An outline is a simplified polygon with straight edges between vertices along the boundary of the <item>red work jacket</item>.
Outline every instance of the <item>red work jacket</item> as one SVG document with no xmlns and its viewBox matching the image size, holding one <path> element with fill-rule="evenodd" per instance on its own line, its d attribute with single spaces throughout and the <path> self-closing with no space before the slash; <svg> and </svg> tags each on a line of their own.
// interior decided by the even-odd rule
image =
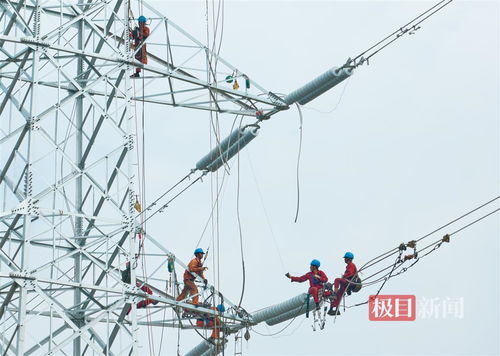
<svg viewBox="0 0 500 356">
<path fill-rule="evenodd" d="M 349 279 L 356 275 L 357 271 L 357 269 L 354 263 L 352 262 L 348 262 L 346 268 L 345 272 L 342 277 L 342 278 L 347 279 Z"/>
<path fill-rule="evenodd" d="M 307 280 L 309 280 L 310 284 L 310 287 L 314 287 L 321 286 L 328 281 L 328 278 L 324 272 L 320 270 L 319 269 L 316 273 L 310 272 L 307 273 L 299 277 L 291 277 L 291 281 L 294 282 L 303 282 Z M 319 279 L 313 276 L 316 274 L 320 277 Z"/>
</svg>

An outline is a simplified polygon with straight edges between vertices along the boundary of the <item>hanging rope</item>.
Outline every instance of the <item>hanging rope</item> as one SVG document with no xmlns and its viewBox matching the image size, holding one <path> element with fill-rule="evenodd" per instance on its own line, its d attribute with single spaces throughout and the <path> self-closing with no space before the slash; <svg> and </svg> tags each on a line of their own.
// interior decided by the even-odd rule
<svg viewBox="0 0 500 356">
<path fill-rule="evenodd" d="M 246 282 L 246 275 L 244 255 L 243 238 L 240 213 L 240 153 L 238 150 L 237 171 L 237 201 L 236 208 L 238 227 L 239 234 L 240 240 L 240 249 L 242 269 L 242 288 L 240 298 L 238 305 L 240 309 L 244 295 Z M 243 117 L 240 122 L 240 129 L 241 127 Z"/>
<path fill-rule="evenodd" d="M 302 129 L 303 125 L 303 117 L 301 109 L 299 104 L 297 102 L 296 105 L 299 115 L 299 144 L 297 160 L 296 171 L 296 179 L 297 195 L 296 212 L 295 216 L 294 223 L 296 223 L 298 218 L 299 213 L 300 201 L 300 187 L 299 174 L 300 162 L 302 146 L 302 137 L 303 133 Z"/>
<path fill-rule="evenodd" d="M 165 328 L 163 327 L 161 331 L 160 341 L 159 346 L 158 356 L 161 356 L 162 346 L 163 346 L 164 330 Z M 163 311 L 163 316 L 162 320 L 165 320 L 166 316 L 166 312 L 167 308 L 164 308 Z M 168 286 L 169 288 L 168 282 L 169 281 L 166 281 L 165 290 L 168 291 Z M 178 328 L 179 330 L 180 332 L 180 328 Z"/>
</svg>

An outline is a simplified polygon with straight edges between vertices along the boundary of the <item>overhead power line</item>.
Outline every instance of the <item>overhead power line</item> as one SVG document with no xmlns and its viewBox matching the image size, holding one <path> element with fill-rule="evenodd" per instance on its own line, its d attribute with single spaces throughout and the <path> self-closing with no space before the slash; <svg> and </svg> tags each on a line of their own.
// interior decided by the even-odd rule
<svg viewBox="0 0 500 356">
<path fill-rule="evenodd" d="M 435 14 L 454 1 L 455 0 L 442 0 L 413 19 L 388 35 L 367 49 L 362 52 L 352 59 L 349 58 L 347 62 L 344 66 L 347 67 L 357 67 L 365 63 L 369 64 L 369 60 L 378 53 L 402 37 L 407 34 L 411 35 L 421 28 L 420 24 L 421 24 Z"/>
</svg>

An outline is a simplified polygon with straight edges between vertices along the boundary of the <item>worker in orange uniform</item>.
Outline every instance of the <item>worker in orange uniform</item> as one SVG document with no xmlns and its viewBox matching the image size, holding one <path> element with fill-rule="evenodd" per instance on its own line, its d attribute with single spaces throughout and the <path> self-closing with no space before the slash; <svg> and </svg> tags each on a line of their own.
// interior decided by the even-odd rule
<svg viewBox="0 0 500 356">
<path fill-rule="evenodd" d="M 311 261 L 310 267 L 310 271 L 302 276 L 298 277 L 291 276 L 288 272 L 285 276 L 291 280 L 291 282 L 298 282 L 300 283 L 309 280 L 310 286 L 308 293 L 312 296 L 316 305 L 316 309 L 319 309 L 319 292 L 323 287 L 324 283 L 328 282 L 328 278 L 323 271 L 319 270 L 320 265 L 320 261 L 316 259 Z"/>
<path fill-rule="evenodd" d="M 357 269 L 355 265 L 352 261 L 354 258 L 353 252 L 346 252 L 344 256 L 344 260 L 346 264 L 346 269 L 344 273 L 341 278 L 336 278 L 334 281 L 334 293 L 335 297 L 331 303 L 330 308 L 328 312 L 329 315 L 340 315 L 338 307 L 347 288 L 351 282 L 351 280 L 357 276 Z M 333 310 L 334 307 L 337 310 Z"/>
<path fill-rule="evenodd" d="M 146 43 L 144 43 L 150 34 L 150 29 L 146 24 L 147 20 L 145 16 L 139 16 L 138 21 L 139 26 L 137 26 L 132 30 L 130 35 L 133 40 L 132 48 L 137 51 L 135 54 L 135 58 L 139 61 L 144 64 L 148 64 L 147 54 L 147 50 Z M 131 78 L 140 77 L 141 68 L 137 66 L 135 73 L 131 75 Z"/>
<path fill-rule="evenodd" d="M 205 277 L 203 272 L 208 268 L 203 266 L 202 260 L 205 253 L 202 248 L 197 248 L 194 252 L 195 257 L 189 263 L 183 277 L 184 281 L 184 287 L 180 295 L 175 299 L 178 301 L 185 299 L 188 295 L 195 296 L 191 299 L 193 304 L 198 305 L 199 303 L 198 288 L 194 282 L 196 277 L 191 274 L 193 273 L 199 276 L 203 279 L 204 284 L 207 285 L 207 280 Z"/>
<path fill-rule="evenodd" d="M 206 315 L 197 319 L 196 324 L 199 327 L 208 328 L 212 328 L 212 333 L 209 339 L 211 340 L 215 340 L 220 338 L 220 330 L 221 322 L 218 316 Z M 224 313 L 226 309 L 223 304 L 220 304 L 215 307 L 210 308 L 219 313 Z"/>
</svg>

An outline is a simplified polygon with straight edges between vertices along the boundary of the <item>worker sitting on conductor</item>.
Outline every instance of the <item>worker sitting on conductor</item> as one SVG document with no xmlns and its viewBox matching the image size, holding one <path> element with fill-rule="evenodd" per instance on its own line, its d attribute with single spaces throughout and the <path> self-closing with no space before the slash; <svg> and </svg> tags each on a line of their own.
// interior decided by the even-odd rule
<svg viewBox="0 0 500 356">
<path fill-rule="evenodd" d="M 310 264 L 310 272 L 298 277 L 291 276 L 290 273 L 285 273 L 287 278 L 291 279 L 291 282 L 297 282 L 301 283 L 309 280 L 310 285 L 308 293 L 312 296 L 316 305 L 316 309 L 320 309 L 319 302 L 319 291 L 323 289 L 323 285 L 328 281 L 328 277 L 326 275 L 323 271 L 319 270 L 320 265 L 320 261 L 316 259 L 313 259 Z"/>
<path fill-rule="evenodd" d="M 346 264 L 346 269 L 344 273 L 341 278 L 336 278 L 334 281 L 334 298 L 331 303 L 330 308 L 328 312 L 329 315 L 340 315 L 338 308 L 339 304 L 345 293 L 348 286 L 352 284 L 355 277 L 357 277 L 357 269 L 355 265 L 352 261 L 354 258 L 353 252 L 346 252 L 344 256 L 344 261 Z M 337 308 L 334 311 L 333 308 Z"/>
</svg>

